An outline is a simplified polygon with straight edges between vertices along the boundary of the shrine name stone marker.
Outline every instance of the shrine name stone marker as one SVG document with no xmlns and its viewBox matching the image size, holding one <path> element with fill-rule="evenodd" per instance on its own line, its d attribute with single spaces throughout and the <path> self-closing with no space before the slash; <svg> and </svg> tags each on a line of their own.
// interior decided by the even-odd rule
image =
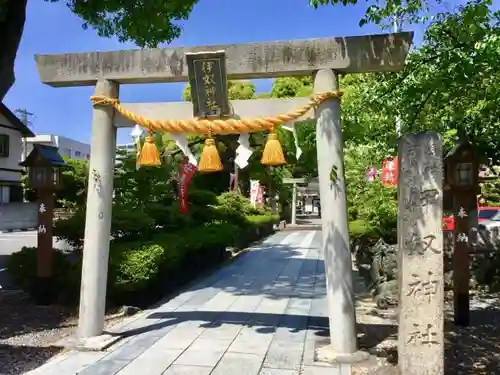
<svg viewBox="0 0 500 375">
<path fill-rule="evenodd" d="M 399 363 L 401 375 L 441 375 L 444 370 L 443 309 L 444 302 L 442 217 L 443 183 L 442 143 L 441 136 L 434 132 L 424 132 L 403 137 L 399 146 L 399 188 L 398 230 L 399 262 L 398 275 L 400 286 L 400 304 L 398 346 Z"/>
</svg>

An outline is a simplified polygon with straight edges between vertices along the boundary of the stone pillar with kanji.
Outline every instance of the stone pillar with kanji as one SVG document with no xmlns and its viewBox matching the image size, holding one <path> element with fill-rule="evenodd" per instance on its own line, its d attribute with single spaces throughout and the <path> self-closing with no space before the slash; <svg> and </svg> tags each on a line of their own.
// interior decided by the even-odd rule
<svg viewBox="0 0 500 375">
<path fill-rule="evenodd" d="M 442 141 L 441 136 L 434 132 L 422 132 L 401 137 L 399 148 L 400 163 L 399 168 L 398 197 L 398 276 L 400 297 L 399 301 L 398 354 L 399 374 L 404 375 L 444 375 L 444 288 L 443 265 L 443 239 L 441 225 L 443 210 L 443 192 Z"/>
</svg>

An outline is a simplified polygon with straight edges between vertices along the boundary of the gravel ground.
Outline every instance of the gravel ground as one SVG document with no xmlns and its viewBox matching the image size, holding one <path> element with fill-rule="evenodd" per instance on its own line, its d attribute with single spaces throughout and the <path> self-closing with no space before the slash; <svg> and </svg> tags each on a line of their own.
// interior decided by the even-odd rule
<svg viewBox="0 0 500 375">
<path fill-rule="evenodd" d="M 71 335 L 76 332 L 77 320 L 75 312 L 69 309 L 57 306 L 36 306 L 24 293 L 14 292 L 0 292 L 0 375 L 19 375 L 38 367 L 55 355 L 61 352 L 63 348 L 54 346 L 55 342 L 67 336 Z M 109 313 L 106 320 L 106 329 L 124 320 L 124 316 L 114 311 Z"/>
<path fill-rule="evenodd" d="M 447 292 L 445 299 L 445 375 L 498 375 L 500 371 L 500 293 L 492 294 L 480 292 L 471 292 L 471 325 L 465 328 L 453 326 L 453 317 L 452 292 Z M 353 375 L 369 374 L 374 375 L 400 375 L 397 366 L 397 309 L 379 310 L 370 297 L 358 299 L 357 316 L 360 348 L 372 354 L 372 358 L 366 363 L 354 366 Z"/>
</svg>

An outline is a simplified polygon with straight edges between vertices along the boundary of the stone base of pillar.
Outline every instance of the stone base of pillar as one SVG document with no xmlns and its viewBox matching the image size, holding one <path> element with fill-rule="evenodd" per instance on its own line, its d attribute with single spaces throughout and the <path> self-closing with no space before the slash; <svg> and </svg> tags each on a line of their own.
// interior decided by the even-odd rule
<svg viewBox="0 0 500 375">
<path fill-rule="evenodd" d="M 32 291 L 32 295 L 37 305 L 43 305 L 41 306 L 49 305 L 55 302 L 58 294 L 53 277 L 38 277 L 33 280 Z"/>
<path fill-rule="evenodd" d="M 335 353 L 330 345 L 326 345 L 315 349 L 315 361 L 319 362 L 336 363 L 342 363 L 351 364 L 358 363 L 366 361 L 370 359 L 370 353 L 363 351 L 358 351 L 354 353 L 348 354 Z"/>
<path fill-rule="evenodd" d="M 53 344 L 58 347 L 63 347 L 67 349 L 87 352 L 92 351 L 103 351 L 107 349 L 116 343 L 124 338 L 121 334 L 103 334 L 102 335 L 85 338 L 79 338 L 77 335 L 65 337 L 58 341 Z"/>
</svg>

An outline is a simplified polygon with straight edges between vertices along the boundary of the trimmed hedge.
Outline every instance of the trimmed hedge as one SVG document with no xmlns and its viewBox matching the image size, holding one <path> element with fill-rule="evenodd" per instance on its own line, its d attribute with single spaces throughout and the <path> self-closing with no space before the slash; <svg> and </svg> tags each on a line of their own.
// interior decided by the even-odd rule
<svg viewBox="0 0 500 375">
<path fill-rule="evenodd" d="M 53 274 L 54 284 L 59 290 L 57 294 L 60 301 L 70 304 L 74 303 L 78 301 L 81 269 L 80 264 L 70 261 L 69 257 L 60 250 L 53 249 Z M 7 265 L 8 273 L 12 283 L 20 289 L 30 293 L 36 289 L 36 282 L 37 262 L 36 253 L 37 249 L 34 247 L 24 247 L 18 252 L 14 253 L 7 258 Z"/>
<path fill-rule="evenodd" d="M 129 304 L 140 306 L 147 306 L 175 288 L 198 276 L 202 272 L 224 261 L 229 254 L 225 249 L 231 246 L 245 247 L 250 242 L 272 233 L 273 224 L 277 221 L 277 217 L 272 215 L 248 216 L 243 225 L 236 225 L 225 222 L 211 223 L 171 233 L 159 233 L 144 241 L 140 240 L 125 242 L 111 241 L 108 274 L 108 303 L 112 305 Z M 58 250 L 54 250 L 54 284 L 58 291 L 59 303 L 72 304 L 77 302 L 79 297 L 81 270 L 81 261 L 80 254 L 75 254 L 78 258 L 72 259 Z M 11 255 L 7 265 L 13 282 L 23 290 L 31 293 L 36 276 L 36 248 L 24 248 L 20 251 Z"/>
</svg>

